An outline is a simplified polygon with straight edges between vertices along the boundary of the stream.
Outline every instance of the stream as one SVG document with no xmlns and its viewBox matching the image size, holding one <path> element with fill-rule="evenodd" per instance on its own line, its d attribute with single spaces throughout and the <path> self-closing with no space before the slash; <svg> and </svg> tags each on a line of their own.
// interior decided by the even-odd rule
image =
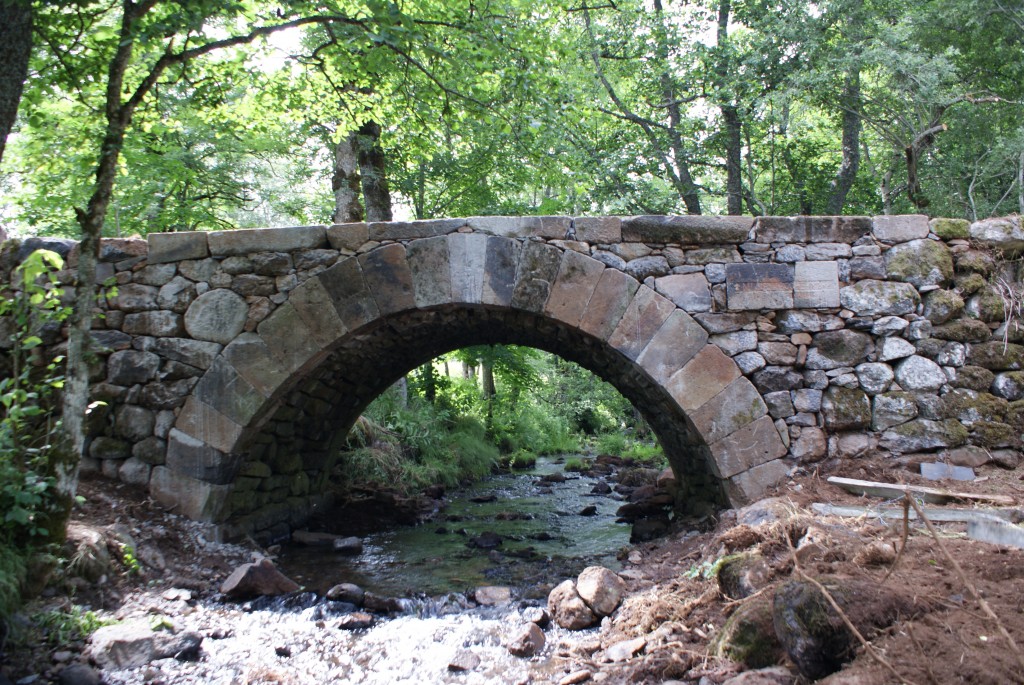
<svg viewBox="0 0 1024 685">
<path fill-rule="evenodd" d="M 531 596 L 531 588 L 570 574 L 574 575 L 587 565 L 598 564 L 617 569 L 616 553 L 630 542 L 630 524 L 615 522 L 615 512 L 623 503 L 615 494 L 592 495 L 591 490 L 604 479 L 564 471 L 564 482 L 545 482 L 542 477 L 563 473 L 565 456 L 541 456 L 532 469 L 494 475 L 446 495 L 446 506 L 429 522 L 413 526 L 395 526 L 363 536 L 363 554 L 349 558 L 323 548 L 289 545 L 283 549 L 278 563 L 285 574 L 321 595 L 336 583 L 348 582 L 384 596 L 436 596 L 454 592 L 469 592 L 482 585 L 509 585 Z M 479 539 L 484 534 L 498 534 L 501 544 L 487 548 L 495 539 Z M 596 508 L 591 516 L 579 513 L 590 506 Z M 484 546 L 473 545 L 474 537 Z"/>
<path fill-rule="evenodd" d="M 557 683 L 565 677 L 569 667 L 565 651 L 597 630 L 567 631 L 552 624 L 544 628 L 544 646 L 533 657 L 514 657 L 507 646 L 544 605 L 550 588 L 595 563 L 618 570 L 617 553 L 630 542 L 631 525 L 615 521 L 624 497 L 615 493 L 615 468 L 602 475 L 564 472 L 565 457 L 541 457 L 533 469 L 496 475 L 446 495 L 444 507 L 429 521 L 415 526 L 394 525 L 363 536 L 363 554 L 346 558 L 329 547 L 284 546 L 275 560 L 281 571 L 305 587 L 302 592 L 239 603 L 216 598 L 188 605 L 167 594 L 139 612 L 173 615 L 176 628 L 204 635 L 199 658 L 191 661 L 165 657 L 144 667 L 104 671 L 107 685 L 133 685 L 142 682 L 164 685 L 238 685 L 244 683 L 460 683 L 464 684 Z M 325 600 L 326 590 L 339 583 L 352 583 L 383 597 L 400 598 L 401 611 L 385 615 L 359 614 L 355 605 Z M 492 606 L 479 606 L 470 598 L 480 586 L 509 586 L 512 601 Z M 361 615 L 368 625 L 346 630 L 346 621 Z M 596 485 L 606 494 L 592 493 Z M 342 532 L 345 521 L 335 521 Z"/>
</svg>

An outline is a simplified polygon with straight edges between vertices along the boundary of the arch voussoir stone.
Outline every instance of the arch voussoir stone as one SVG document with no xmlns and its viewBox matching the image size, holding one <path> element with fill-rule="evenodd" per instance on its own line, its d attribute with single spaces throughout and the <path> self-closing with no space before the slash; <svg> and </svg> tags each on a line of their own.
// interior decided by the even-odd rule
<svg viewBox="0 0 1024 685">
<path fill-rule="evenodd" d="M 588 305 L 606 267 L 599 261 L 571 250 L 565 250 L 544 310 L 545 314 L 575 327 L 579 326 Z"/>
<path fill-rule="evenodd" d="M 483 287 L 486 259 L 487 236 L 482 234 L 453 233 L 448 235 L 452 302 L 479 304 L 483 302 Z"/>
<path fill-rule="evenodd" d="M 383 316 L 415 307 L 415 299 L 412 274 L 406 259 L 406 247 L 399 243 L 392 243 L 363 254 L 358 258 L 366 287 L 376 303 L 378 312 Z"/>
<path fill-rule="evenodd" d="M 273 357 L 277 359 L 281 367 L 289 374 L 297 372 L 311 364 L 315 364 L 324 352 L 322 345 L 317 342 L 317 336 L 297 310 L 289 301 L 280 306 L 267 318 L 260 323 L 257 328 L 258 335 L 262 338 Z"/>
<path fill-rule="evenodd" d="M 681 409 L 688 414 L 693 412 L 722 391 L 731 383 L 742 375 L 735 362 L 716 345 L 708 343 L 689 360 L 681 369 L 671 376 L 666 385 L 666 389 Z"/>
<path fill-rule="evenodd" d="M 348 331 L 356 330 L 379 317 L 379 312 L 376 301 L 366 287 L 359 260 L 350 258 L 340 261 L 317 276 L 330 298 L 341 321 Z"/>
<path fill-rule="evenodd" d="M 320 279 L 312 278 L 301 284 L 290 293 L 288 302 L 293 306 L 308 328 L 316 343 L 322 347 L 328 346 L 349 331 L 334 306 L 330 296 Z"/>
<path fill-rule="evenodd" d="M 415 307 L 426 308 L 450 303 L 452 298 L 449 241 L 446 235 L 436 237 L 420 239 L 410 242 L 407 248 L 407 255 L 412 279 Z"/>
<path fill-rule="evenodd" d="M 563 251 L 551 244 L 529 241 L 524 243 L 516 276 L 516 280 L 510 305 L 514 309 L 519 309 L 536 313 L 542 312 L 550 294 L 551 284 L 556 278 Z"/>
<path fill-rule="evenodd" d="M 688 415 L 708 444 L 713 444 L 767 414 L 767 407 L 757 389 L 744 377 L 739 377 L 733 381 L 720 392 Z"/>
<path fill-rule="evenodd" d="M 516 239 L 497 236 L 488 236 L 485 249 L 485 267 L 482 288 L 482 304 L 501 307 L 509 307 L 512 301 L 516 276 L 519 266 L 522 250 L 522 242 Z"/>
<path fill-rule="evenodd" d="M 640 285 L 636 279 L 616 269 L 609 268 L 602 272 L 600 279 L 589 301 L 585 312 L 580 322 L 580 329 L 600 340 L 607 340 L 612 334 L 629 307 Z"/>
<path fill-rule="evenodd" d="M 708 332 L 681 309 L 675 309 L 670 315 L 639 356 L 636 361 L 659 384 L 664 385 L 708 343 Z"/>
<path fill-rule="evenodd" d="M 640 285 L 615 329 L 606 342 L 634 362 L 676 308 L 675 304 L 645 285 Z"/>
</svg>

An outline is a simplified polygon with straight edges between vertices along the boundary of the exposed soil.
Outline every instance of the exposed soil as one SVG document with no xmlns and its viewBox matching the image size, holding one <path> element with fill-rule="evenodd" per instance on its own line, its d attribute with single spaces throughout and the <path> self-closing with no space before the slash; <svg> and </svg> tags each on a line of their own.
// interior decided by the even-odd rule
<svg viewBox="0 0 1024 685">
<path fill-rule="evenodd" d="M 585 670 L 593 682 L 679 682 L 723 683 L 752 667 L 717 656 L 715 639 L 731 616 L 748 602 L 768 600 L 784 581 L 795 578 L 838 579 L 840 586 L 878 588 L 860 597 L 847 612 L 855 624 L 898 606 L 907 610 L 880 629 L 868 630 L 840 671 L 817 682 L 833 684 L 879 685 L 897 682 L 923 684 L 1024 682 L 1024 550 L 969 540 L 963 523 L 936 523 L 937 537 L 918 522 L 901 521 L 825 516 L 810 510 L 811 503 L 878 505 L 880 501 L 857 497 L 827 483 L 824 467 L 820 472 L 803 473 L 781 488 L 774 499 L 703 524 L 707 532 L 681 530 L 624 552 L 622 576 L 628 580 L 629 598 L 598 630 L 550 633 L 544 667 L 532 671 L 529 682 L 583 682 Z M 33 611 L 79 603 L 116 616 L 131 611 L 147 593 L 167 597 L 170 589 L 191 591 L 187 605 L 216 598 L 219 583 L 238 565 L 268 550 L 212 542 L 205 527 L 161 510 L 139 490 L 105 481 L 85 481 L 80 490 L 86 501 L 75 509 L 76 539 L 82 539 L 81 529 L 107 529 L 103 543 L 113 560 L 103 578 L 64 580 L 34 605 Z M 1021 470 L 1007 471 L 991 465 L 979 468 L 976 482 L 925 481 L 904 464 L 863 459 L 839 464 L 831 473 L 866 480 L 915 483 L 979 493 L 1010 495 L 1020 504 L 1024 499 Z M 36 674 L 38 683 L 54 681 L 63 666 L 79 658 L 84 642 L 52 643 L 37 635 L 26 644 L 10 640 L 1 673 L 14 681 Z M 749 598 L 727 596 L 715 575 L 723 557 L 740 552 L 756 552 L 763 560 L 748 584 Z M 809 682 L 784 655 L 778 662 L 785 670 L 748 674 L 746 683 Z M 131 536 L 140 568 L 125 560 L 118 536 Z M 622 661 L 613 661 L 614 646 L 638 638 Z M 944 549 L 960 567 L 950 564 Z"/>
</svg>

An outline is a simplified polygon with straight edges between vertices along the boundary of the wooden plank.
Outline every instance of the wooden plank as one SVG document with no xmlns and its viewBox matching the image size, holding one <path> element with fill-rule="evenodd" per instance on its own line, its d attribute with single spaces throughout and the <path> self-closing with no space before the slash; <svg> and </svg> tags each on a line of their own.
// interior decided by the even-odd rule
<svg viewBox="0 0 1024 685">
<path fill-rule="evenodd" d="M 965 509 L 928 507 L 923 509 L 925 516 L 930 520 L 937 522 L 966 522 L 988 520 L 1003 521 L 1012 521 L 1021 516 L 1022 512 L 1018 509 Z M 871 507 L 851 505 L 833 505 L 822 503 L 812 503 L 812 510 L 820 514 L 844 517 L 862 517 L 902 520 L 904 512 L 902 507 Z M 917 520 L 917 513 L 911 508 L 908 513 L 908 519 Z"/>
<path fill-rule="evenodd" d="M 1017 503 L 1013 497 L 1002 495 L 991 495 L 948 491 L 943 489 L 919 486 L 858 480 L 833 476 L 826 479 L 830 483 L 855 494 L 867 495 L 889 499 L 895 499 L 904 496 L 907 492 L 924 501 L 935 504 L 940 504 L 953 500 L 964 500 L 990 503 L 1005 506 L 1013 506 Z"/>
<path fill-rule="evenodd" d="M 969 522 L 967 533 L 968 537 L 977 540 L 1007 546 L 1019 548 L 1024 548 L 1024 528 L 1006 522 L 995 520 L 978 520 Z"/>
</svg>

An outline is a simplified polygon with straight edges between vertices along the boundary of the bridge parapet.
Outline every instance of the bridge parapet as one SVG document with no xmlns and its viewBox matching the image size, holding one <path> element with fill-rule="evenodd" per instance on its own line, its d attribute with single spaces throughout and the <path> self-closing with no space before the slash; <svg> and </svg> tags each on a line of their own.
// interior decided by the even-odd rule
<svg viewBox="0 0 1024 685">
<path fill-rule="evenodd" d="M 152 235 L 144 240 L 104 240 L 99 277 L 115 277 L 119 293 L 103 302 L 94 337 L 104 351 L 94 374 L 93 396 L 110 402 L 107 416 L 95 417 L 85 468 L 150 487 L 155 496 L 193 517 L 235 522 L 237 530 L 276 535 L 323 503 L 323 472 L 330 460 L 323 440 L 294 435 L 296 425 L 320 425 L 338 400 L 325 376 L 293 382 L 331 364 L 337 349 L 383 320 L 400 330 L 413 320 L 439 338 L 447 328 L 463 326 L 481 336 L 480 313 L 455 313 L 461 302 L 506 316 L 486 323 L 512 332 L 527 325 L 538 329 L 525 338 L 571 357 L 594 339 L 610 351 L 580 357 L 613 379 L 655 418 L 675 411 L 685 416 L 676 451 L 705 454 L 712 480 L 692 475 L 691 497 L 720 481 L 726 499 L 737 504 L 760 496 L 805 464 L 881 451 L 904 463 L 923 454 L 970 462 L 993 458 L 1010 465 L 1018 459 L 1024 420 L 1024 335 L 1009 306 L 1020 296 L 1020 263 L 997 258 L 1024 251 L 1024 232 L 1017 217 L 969 222 L 912 215 L 872 217 L 495 217 Z M 35 247 L 55 248 L 69 258 L 62 281 L 72 285 L 76 245 L 69 242 L 34 239 L 6 246 L 0 262 L 6 271 Z M 346 363 L 389 364 L 400 358 L 349 350 Z M 356 411 L 371 390 L 365 379 L 345 385 Z M 652 329 L 641 338 L 627 339 L 627 305 L 636 308 L 630 325 Z M 61 346 L 60 333 L 51 331 L 47 343 Z M 673 466 L 690 469 L 681 456 Z M 658 436 L 672 430 L 666 419 Z"/>
</svg>

